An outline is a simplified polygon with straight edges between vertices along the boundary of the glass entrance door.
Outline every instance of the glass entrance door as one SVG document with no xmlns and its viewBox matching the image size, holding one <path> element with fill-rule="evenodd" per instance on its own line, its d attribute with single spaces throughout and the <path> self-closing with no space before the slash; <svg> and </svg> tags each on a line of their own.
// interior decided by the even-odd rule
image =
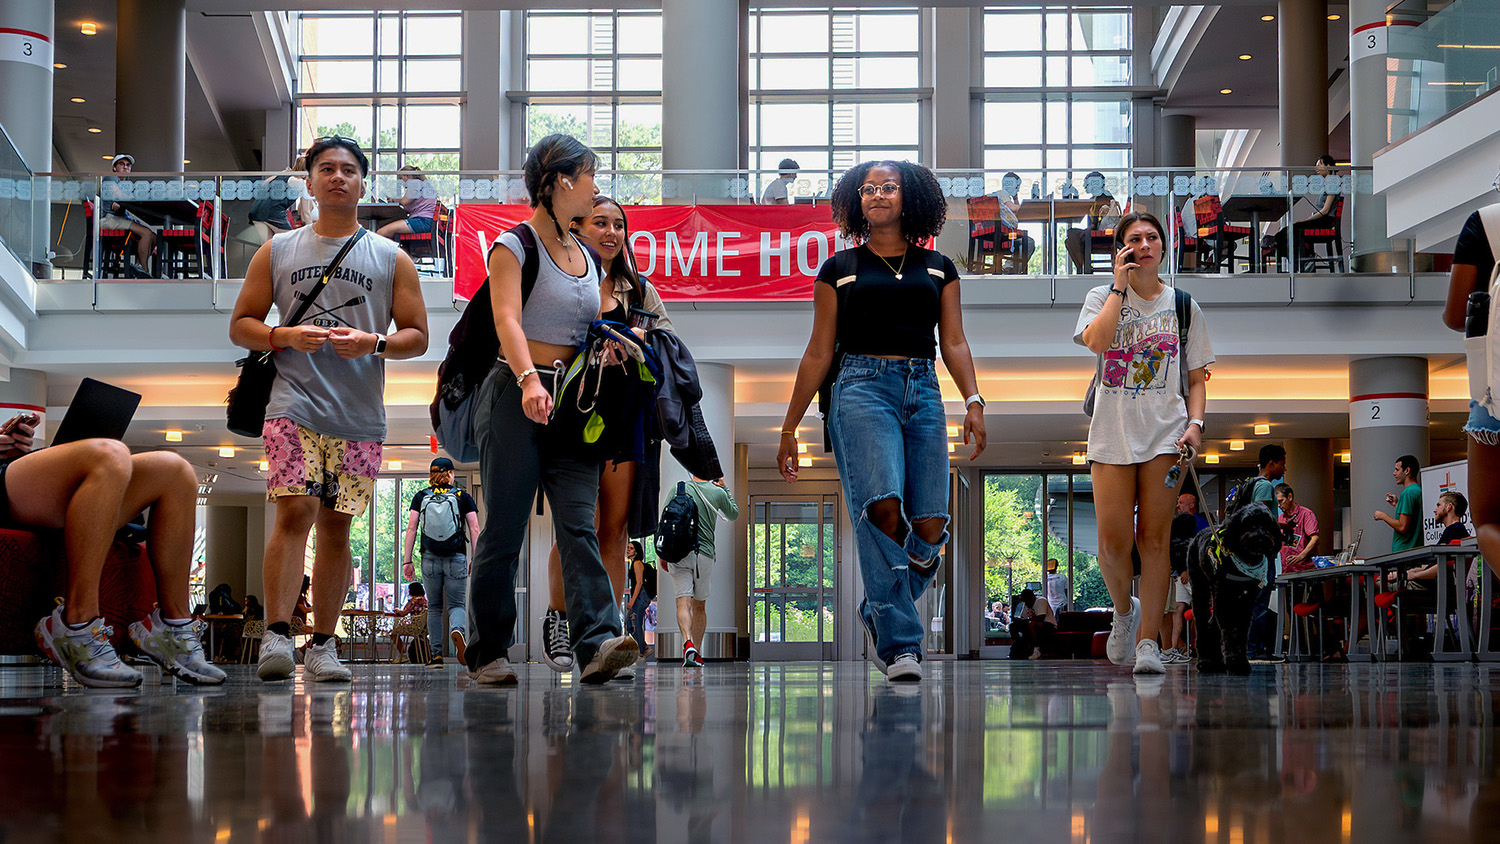
<svg viewBox="0 0 1500 844">
<path fill-rule="evenodd" d="M 840 558 L 838 536 L 839 495 L 834 493 L 817 495 L 752 495 L 752 526 L 749 574 L 751 658 L 758 660 L 824 660 L 833 658 L 836 583 Z"/>
</svg>

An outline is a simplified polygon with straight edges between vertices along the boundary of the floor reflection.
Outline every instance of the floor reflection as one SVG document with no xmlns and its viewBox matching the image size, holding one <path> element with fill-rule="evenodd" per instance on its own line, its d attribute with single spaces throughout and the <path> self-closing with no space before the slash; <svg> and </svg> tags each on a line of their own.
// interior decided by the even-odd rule
<svg viewBox="0 0 1500 844">
<path fill-rule="evenodd" d="M 479 689 L 456 672 L 399 667 L 357 667 L 353 686 L 261 685 L 246 668 L 221 689 L 152 684 L 124 695 L 65 686 L 59 672 L 35 666 L 0 671 L 0 842 L 762 842 L 1006 841 L 1047 842 L 1466 842 L 1500 838 L 1496 669 L 1478 666 L 1261 666 L 1249 680 L 1199 676 L 1187 669 L 1145 682 L 1096 663 L 934 663 L 921 686 L 896 688 L 858 664 L 718 664 L 701 671 L 648 665 L 634 683 L 583 689 L 539 666 L 528 666 L 519 689 Z"/>
</svg>

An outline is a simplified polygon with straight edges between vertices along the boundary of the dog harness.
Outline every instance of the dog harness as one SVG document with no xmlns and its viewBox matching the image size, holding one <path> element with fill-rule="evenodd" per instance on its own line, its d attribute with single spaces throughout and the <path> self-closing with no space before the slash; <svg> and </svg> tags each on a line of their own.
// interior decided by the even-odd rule
<svg viewBox="0 0 1500 844">
<path fill-rule="evenodd" d="M 1213 573 L 1217 574 L 1226 557 L 1233 563 L 1235 571 L 1226 572 L 1226 576 L 1235 579 L 1256 581 L 1262 588 L 1268 581 L 1269 568 L 1267 559 L 1263 558 L 1257 563 L 1247 563 L 1237 555 L 1227 550 L 1223 544 L 1223 528 L 1219 527 L 1211 532 L 1206 548 Z"/>
</svg>

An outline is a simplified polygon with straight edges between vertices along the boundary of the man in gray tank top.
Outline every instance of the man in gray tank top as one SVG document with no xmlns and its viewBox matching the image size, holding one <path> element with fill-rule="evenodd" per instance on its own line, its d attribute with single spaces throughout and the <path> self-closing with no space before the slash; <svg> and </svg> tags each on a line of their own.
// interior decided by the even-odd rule
<svg viewBox="0 0 1500 844">
<path fill-rule="evenodd" d="M 351 566 L 350 525 L 368 507 L 385 437 L 384 360 L 414 358 L 424 353 L 428 344 L 426 313 L 414 264 L 391 240 L 368 234 L 355 241 L 297 325 L 272 325 L 265 322 L 272 304 L 286 320 L 317 290 L 328 265 L 358 229 L 357 203 L 364 194 L 369 161 L 354 141 L 332 136 L 318 141 L 306 153 L 310 192 L 321 210 L 315 225 L 276 235 L 254 255 L 231 319 L 230 338 L 237 345 L 253 351 L 275 351 L 277 368 L 262 435 L 268 464 L 268 499 L 276 505 L 276 520 L 263 560 L 267 621 L 257 672 L 262 681 L 289 679 L 295 670 L 290 623 L 301 586 L 304 550 L 310 529 L 316 524 L 319 539 L 312 577 L 314 636 L 305 659 L 305 678 L 316 681 L 349 681 L 351 672 L 339 662 L 333 635 L 348 586 Z"/>
</svg>

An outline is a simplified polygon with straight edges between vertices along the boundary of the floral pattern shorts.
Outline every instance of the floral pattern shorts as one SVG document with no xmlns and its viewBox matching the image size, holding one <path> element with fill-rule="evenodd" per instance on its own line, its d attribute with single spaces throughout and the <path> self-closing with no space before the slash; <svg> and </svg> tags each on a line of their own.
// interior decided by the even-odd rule
<svg viewBox="0 0 1500 844">
<path fill-rule="evenodd" d="M 350 441 L 318 433 L 286 417 L 265 420 L 262 433 L 264 450 L 269 466 L 267 482 L 269 502 L 288 496 L 316 496 L 325 508 L 357 517 L 362 514 L 369 504 L 382 459 L 382 442 Z"/>
</svg>

